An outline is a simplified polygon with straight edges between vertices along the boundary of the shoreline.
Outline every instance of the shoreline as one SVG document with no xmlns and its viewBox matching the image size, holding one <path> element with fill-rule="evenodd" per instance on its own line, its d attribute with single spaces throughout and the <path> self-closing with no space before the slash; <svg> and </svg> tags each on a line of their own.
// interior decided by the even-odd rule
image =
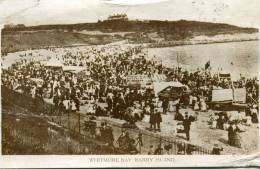
<svg viewBox="0 0 260 169">
<path fill-rule="evenodd" d="M 242 42 L 255 41 L 259 41 L 259 39 L 248 39 L 246 40 L 231 40 L 221 41 L 217 41 L 207 42 L 209 41 L 196 42 L 188 40 L 189 41 L 181 41 L 173 42 L 175 41 L 170 41 L 170 43 L 166 43 L 158 44 L 157 45 L 153 43 L 146 44 L 149 45 L 145 48 L 165 48 L 169 47 L 184 46 L 199 45 L 216 44 L 221 43 L 225 43 Z"/>
<path fill-rule="evenodd" d="M 129 39 L 124 39 L 128 41 L 128 44 L 140 45 L 141 44 L 145 47 L 143 48 L 164 48 L 169 47 L 184 46 L 210 44 L 226 43 L 239 42 L 255 41 L 259 41 L 260 39 L 258 38 L 254 38 L 256 39 L 249 39 L 231 40 L 232 39 L 224 40 L 211 40 L 213 41 L 207 40 L 195 40 L 189 39 L 191 40 L 170 41 L 166 41 L 161 43 L 139 43 L 129 41 Z M 73 47 L 90 46 L 107 45 L 119 42 L 117 41 L 114 42 L 105 44 L 92 44 L 88 43 L 84 44 L 74 44 L 59 46 L 43 46 L 39 48 L 21 49 L 20 51 L 19 49 L 12 52 L 9 52 L 5 55 L 4 56 L 2 52 L 1 55 L 2 57 L 6 57 L 9 53 L 24 52 L 22 51 L 32 50 L 36 50 L 52 48 L 68 48 Z"/>
</svg>

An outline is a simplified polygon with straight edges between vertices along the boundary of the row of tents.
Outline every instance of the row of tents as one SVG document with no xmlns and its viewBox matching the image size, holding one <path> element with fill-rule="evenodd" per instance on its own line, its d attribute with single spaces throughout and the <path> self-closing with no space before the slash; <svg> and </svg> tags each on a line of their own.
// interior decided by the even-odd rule
<svg viewBox="0 0 260 169">
<path fill-rule="evenodd" d="M 166 77 L 164 78 L 157 78 L 161 76 L 159 75 L 155 75 L 150 77 L 147 75 L 130 75 L 127 77 L 128 85 L 131 85 L 148 86 L 152 89 L 153 89 L 156 96 L 169 97 L 174 98 L 178 98 L 181 94 L 190 92 L 189 91 L 189 87 L 177 81 L 174 81 L 166 82 Z M 212 96 L 211 101 L 215 103 L 228 102 L 245 103 L 246 101 L 246 89 L 244 88 L 236 88 L 234 89 L 213 89 L 212 92 Z"/>
</svg>

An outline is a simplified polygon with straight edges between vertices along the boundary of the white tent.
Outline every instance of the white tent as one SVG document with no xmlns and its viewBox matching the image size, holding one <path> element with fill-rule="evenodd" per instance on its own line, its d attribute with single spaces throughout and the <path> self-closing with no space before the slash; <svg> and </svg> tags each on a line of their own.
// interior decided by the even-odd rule
<svg viewBox="0 0 260 169">
<path fill-rule="evenodd" d="M 212 90 L 212 102 L 218 102 L 229 101 L 240 102 L 245 103 L 246 101 L 246 89 L 244 88 L 237 88 L 235 89 L 216 89 Z"/>
<path fill-rule="evenodd" d="M 63 66 L 63 71 L 67 71 L 76 72 L 74 73 L 80 72 L 84 70 L 86 70 L 86 68 L 82 66 Z"/>
<path fill-rule="evenodd" d="M 166 75 L 162 74 L 154 74 L 152 78 L 153 81 L 156 82 L 164 82 L 166 79 Z"/>
<path fill-rule="evenodd" d="M 177 88 L 188 87 L 182 84 L 183 83 L 177 82 L 172 81 L 170 82 L 154 82 L 153 84 L 155 95 L 156 95 L 163 90 L 168 87 L 175 87 Z"/>
<path fill-rule="evenodd" d="M 50 67 L 62 67 L 63 65 L 60 60 L 59 61 L 56 57 L 52 57 L 49 61 L 48 60 L 45 66 Z"/>
<path fill-rule="evenodd" d="M 227 101 L 232 101 L 233 99 L 233 94 L 232 89 L 219 89 L 215 90 L 212 90 L 212 102 Z"/>
</svg>

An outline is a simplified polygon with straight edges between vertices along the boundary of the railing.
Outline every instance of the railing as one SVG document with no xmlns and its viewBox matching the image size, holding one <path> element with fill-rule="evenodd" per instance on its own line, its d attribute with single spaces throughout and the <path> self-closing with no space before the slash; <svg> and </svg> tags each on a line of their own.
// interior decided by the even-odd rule
<svg viewBox="0 0 260 169">
<path fill-rule="evenodd" d="M 54 105 L 47 103 L 43 100 L 38 98 L 33 98 L 29 95 L 27 95 L 13 91 L 3 86 L 2 87 L 2 101 L 5 102 L 18 105 L 35 113 L 42 114 L 42 113 L 49 114 L 49 120 L 70 131 L 71 133 L 81 137 L 81 138 L 93 141 L 93 144 L 101 144 L 105 145 L 106 140 L 101 139 L 96 137 L 96 127 L 94 132 L 86 129 L 86 119 L 90 116 L 85 114 L 77 112 L 68 112 L 62 115 L 58 115 L 58 111 L 54 107 Z M 153 150 L 153 153 L 157 149 L 158 154 L 177 154 L 184 155 L 195 154 L 204 155 L 211 154 L 211 151 L 205 148 L 186 142 L 175 137 L 169 137 L 161 136 L 157 133 L 153 133 L 143 129 L 130 128 L 126 128 L 126 130 L 129 134 L 130 138 L 134 139 L 135 141 L 133 144 L 138 152 L 138 154 L 147 154 Z M 115 154 L 124 153 L 126 154 L 130 152 L 121 152 L 117 141 L 122 132 L 122 125 L 118 123 L 112 122 L 106 117 L 96 117 L 95 123 L 107 122 L 112 128 L 114 140 L 113 143 L 114 147 L 116 147 L 116 151 L 111 152 Z M 164 149 L 162 153 L 158 147 Z"/>
</svg>

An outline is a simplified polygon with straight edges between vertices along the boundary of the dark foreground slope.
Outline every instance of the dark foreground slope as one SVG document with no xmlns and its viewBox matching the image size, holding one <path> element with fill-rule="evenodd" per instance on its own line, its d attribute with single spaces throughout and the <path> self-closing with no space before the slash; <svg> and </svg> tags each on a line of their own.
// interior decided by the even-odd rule
<svg viewBox="0 0 260 169">
<path fill-rule="evenodd" d="M 116 154 L 116 152 L 111 150 L 107 148 L 103 148 L 103 144 L 98 144 L 91 139 L 87 138 L 82 139 L 82 137 L 63 128 L 55 126 L 54 124 L 49 123 L 45 117 L 36 115 L 33 113 L 21 107 L 4 103 L 2 110 L 3 111 L 2 116 L 2 155 L 45 155 L 49 154 L 56 155 L 73 154 L 77 155 L 84 154 Z"/>
</svg>

